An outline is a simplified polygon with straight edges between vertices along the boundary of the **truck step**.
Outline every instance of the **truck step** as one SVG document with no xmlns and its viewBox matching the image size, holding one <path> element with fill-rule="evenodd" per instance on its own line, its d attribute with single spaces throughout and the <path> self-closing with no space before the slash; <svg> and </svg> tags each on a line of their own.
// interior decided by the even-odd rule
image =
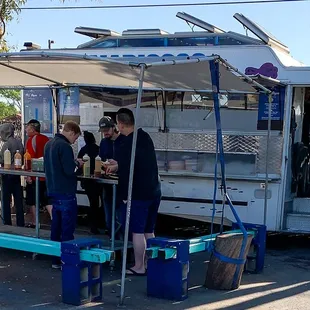
<svg viewBox="0 0 310 310">
<path fill-rule="evenodd" d="M 298 213 L 309 214 L 310 216 L 310 198 L 294 198 L 293 203 L 293 213 Z"/>
<path fill-rule="evenodd" d="M 288 213 L 286 219 L 286 229 L 289 231 L 299 231 L 310 232 L 310 214 L 306 213 Z"/>
</svg>

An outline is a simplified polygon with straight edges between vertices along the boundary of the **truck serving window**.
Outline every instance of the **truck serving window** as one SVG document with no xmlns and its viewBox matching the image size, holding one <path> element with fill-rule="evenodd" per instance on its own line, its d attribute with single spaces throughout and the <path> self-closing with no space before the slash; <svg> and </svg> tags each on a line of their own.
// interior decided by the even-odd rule
<svg viewBox="0 0 310 310">
<path fill-rule="evenodd" d="M 94 44 L 89 46 L 89 47 L 94 48 L 113 48 L 117 47 L 117 40 L 115 39 L 108 39 L 106 40 L 105 40 L 95 43 Z"/>
<path fill-rule="evenodd" d="M 217 37 L 212 36 L 214 37 L 182 37 L 168 38 L 167 46 L 205 46 L 216 45 L 215 41 L 216 42 L 215 38 Z"/>
<path fill-rule="evenodd" d="M 165 46 L 165 38 L 135 38 L 131 39 L 119 39 L 119 47 L 161 47 Z"/>
<path fill-rule="evenodd" d="M 227 35 L 205 35 L 207 36 L 188 37 L 190 36 L 162 37 L 156 37 L 148 38 L 144 37 L 140 38 L 127 38 L 107 39 L 93 42 L 86 46 L 82 46 L 85 48 L 114 48 L 118 47 L 125 48 L 154 47 L 182 47 L 180 46 L 187 47 L 193 46 L 197 47 L 202 46 L 227 45 L 238 45 L 259 44 L 256 42 L 251 42 L 251 39 L 244 39 L 244 40 Z"/>
</svg>

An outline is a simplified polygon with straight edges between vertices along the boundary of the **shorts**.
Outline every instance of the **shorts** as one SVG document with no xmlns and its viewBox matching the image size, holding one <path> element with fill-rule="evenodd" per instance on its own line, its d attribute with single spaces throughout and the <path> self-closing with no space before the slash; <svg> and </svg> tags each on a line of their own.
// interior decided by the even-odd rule
<svg viewBox="0 0 310 310">
<path fill-rule="evenodd" d="M 32 181 L 32 183 L 26 185 L 26 204 L 30 206 L 32 206 L 36 204 L 36 190 L 35 181 Z M 47 195 L 46 182 L 44 181 L 39 181 L 39 193 L 40 207 L 43 207 L 49 205 L 49 200 Z"/>
<path fill-rule="evenodd" d="M 148 201 L 132 200 L 131 209 L 130 220 L 130 224 L 129 231 L 132 233 L 142 234 L 147 233 L 154 233 L 160 201 L 160 198 L 156 198 L 156 199 Z M 125 228 L 127 204 L 121 203 L 121 221 L 124 229 Z"/>
</svg>

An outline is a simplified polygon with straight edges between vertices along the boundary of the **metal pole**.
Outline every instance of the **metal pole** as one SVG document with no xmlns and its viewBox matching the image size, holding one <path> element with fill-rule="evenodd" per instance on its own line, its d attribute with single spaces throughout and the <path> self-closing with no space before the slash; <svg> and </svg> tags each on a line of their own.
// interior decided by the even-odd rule
<svg viewBox="0 0 310 310">
<path fill-rule="evenodd" d="M 39 206 L 40 205 L 39 200 L 39 177 L 36 177 L 35 180 L 35 197 L 36 219 L 36 237 L 39 238 Z"/>
<path fill-rule="evenodd" d="M 272 103 L 272 94 L 269 94 L 268 97 L 269 101 L 268 99 L 269 106 L 268 104 L 268 122 L 267 139 L 266 144 L 267 142 L 266 149 L 266 158 L 265 177 L 265 187 L 264 206 L 264 225 L 266 225 L 267 219 L 268 199 L 268 186 L 269 181 L 268 174 L 269 154 L 269 147 L 271 132 L 271 123 Z"/>
<path fill-rule="evenodd" d="M 284 226 L 284 211 L 286 195 L 286 190 L 285 192 L 287 181 L 287 168 L 291 156 L 290 152 L 292 147 L 290 138 L 291 132 L 290 134 L 291 122 L 291 111 L 293 103 L 293 99 L 292 95 L 293 91 L 293 87 L 290 85 L 288 85 L 286 90 L 285 97 L 284 106 L 285 108 L 284 127 L 283 152 L 281 172 L 282 176 L 282 188 L 280 197 L 282 197 L 281 201 L 281 214 L 280 221 L 279 225 L 282 230 Z"/>
<path fill-rule="evenodd" d="M 115 217 L 116 199 L 116 186 L 117 185 L 113 184 L 113 193 L 112 210 L 112 217 L 111 234 L 111 251 L 114 251 L 115 249 Z M 114 266 L 114 259 L 110 261 L 110 267 L 113 268 Z"/>
<path fill-rule="evenodd" d="M 1 175 L 1 181 L 0 179 L 1 183 L 1 216 L 2 222 L 4 225 L 4 217 L 3 202 L 3 178 Z"/>
<path fill-rule="evenodd" d="M 129 228 L 130 216 L 131 206 L 132 192 L 133 182 L 134 170 L 135 158 L 137 138 L 138 123 L 139 115 L 139 111 L 141 103 L 143 88 L 143 83 L 145 68 L 145 64 L 142 64 L 140 69 L 139 86 L 137 100 L 135 118 L 135 123 L 133 135 L 132 149 L 130 165 L 129 181 L 128 192 L 127 206 L 126 219 L 124 239 L 123 257 L 122 264 L 121 290 L 120 299 L 120 303 L 122 306 L 124 302 L 125 292 L 125 280 L 126 272 L 127 250 L 128 244 Z"/>
</svg>

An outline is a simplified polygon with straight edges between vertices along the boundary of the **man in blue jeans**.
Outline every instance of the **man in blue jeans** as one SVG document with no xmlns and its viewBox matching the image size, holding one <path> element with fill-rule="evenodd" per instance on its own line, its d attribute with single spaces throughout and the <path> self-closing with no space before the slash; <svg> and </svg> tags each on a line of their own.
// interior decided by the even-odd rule
<svg viewBox="0 0 310 310">
<path fill-rule="evenodd" d="M 75 142 L 82 133 L 78 124 L 72 121 L 67 121 L 64 126 L 61 134 L 56 134 L 54 138 L 47 143 L 44 150 L 44 161 L 46 178 L 47 194 L 53 206 L 52 213 L 51 240 L 60 242 L 72 240 L 74 239 L 74 231 L 76 226 L 77 212 L 77 202 L 76 198 L 77 180 L 76 170 L 83 165 L 82 160 L 75 160 L 71 144 L 74 144 Z M 52 263 L 52 268 L 61 268 L 61 263 L 60 259 L 55 257 Z"/>
<path fill-rule="evenodd" d="M 146 244 L 146 240 L 154 237 L 154 232 L 161 196 L 161 191 L 156 156 L 153 142 L 149 134 L 141 129 L 138 129 L 132 193 L 130 224 L 130 230 L 132 237 L 135 261 L 135 265 L 127 270 L 126 274 L 140 276 L 146 274 L 145 258 Z M 118 171 L 119 179 L 119 185 L 118 194 L 121 201 L 122 217 L 123 227 L 125 224 L 126 211 L 127 203 L 130 165 L 134 127 L 135 123 L 134 116 L 131 110 L 124 108 L 120 108 L 117 113 L 117 125 L 120 132 L 126 136 L 121 146 L 117 161 L 113 162 L 107 171 Z"/>
</svg>

